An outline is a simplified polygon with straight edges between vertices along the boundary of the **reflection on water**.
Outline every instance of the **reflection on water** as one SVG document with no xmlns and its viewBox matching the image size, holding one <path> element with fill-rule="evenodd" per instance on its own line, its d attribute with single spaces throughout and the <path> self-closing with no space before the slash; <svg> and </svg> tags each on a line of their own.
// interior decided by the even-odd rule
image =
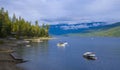
<svg viewBox="0 0 120 70">
<path fill-rule="evenodd" d="M 120 60 L 119 62 L 120 56 L 120 38 L 110 38 L 100 37 L 102 38 L 96 37 L 91 38 L 87 37 L 59 37 L 59 39 L 48 40 L 48 41 L 46 40 L 41 43 L 30 43 L 31 47 L 21 47 L 18 49 L 18 53 L 20 53 L 23 58 L 27 60 L 29 60 L 30 61 L 25 63 L 19 64 L 17 65 L 21 67 L 22 67 L 26 70 L 119 70 L 120 68 Z M 98 58 L 97 60 L 93 61 L 89 61 L 83 58 L 83 53 L 88 51 L 95 52 Z M 63 42 L 67 41 L 69 44 L 65 47 L 58 47 L 57 44 L 59 41 L 63 41 Z"/>
<path fill-rule="evenodd" d="M 30 47 L 26 47 L 26 45 L 19 46 L 17 49 L 17 53 L 25 59 L 30 59 L 28 58 L 30 57 L 27 58 L 26 54 L 27 56 L 28 54 L 31 55 L 35 55 L 39 53 L 39 52 L 48 53 L 48 40 L 44 40 L 43 42 L 37 43 L 32 43 L 28 44 L 30 45 Z"/>
</svg>

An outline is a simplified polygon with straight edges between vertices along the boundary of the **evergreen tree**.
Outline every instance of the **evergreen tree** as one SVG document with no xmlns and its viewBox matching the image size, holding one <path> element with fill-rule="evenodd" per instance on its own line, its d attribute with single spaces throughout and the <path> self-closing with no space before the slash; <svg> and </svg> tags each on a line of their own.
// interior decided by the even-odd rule
<svg viewBox="0 0 120 70">
<path fill-rule="evenodd" d="M 25 37 L 45 37 L 49 36 L 48 32 L 49 28 L 49 25 L 44 25 L 44 24 L 41 26 L 40 27 L 38 21 L 35 21 L 35 25 L 32 25 L 32 23 L 28 21 L 26 21 L 21 17 L 17 18 L 15 14 L 14 13 L 12 18 L 8 16 L 10 15 L 9 14 L 8 11 L 4 11 L 4 8 L 1 8 L 0 11 L 0 37 L 5 37 L 10 36 L 14 34 L 14 36 L 19 38 L 20 36 Z"/>
</svg>

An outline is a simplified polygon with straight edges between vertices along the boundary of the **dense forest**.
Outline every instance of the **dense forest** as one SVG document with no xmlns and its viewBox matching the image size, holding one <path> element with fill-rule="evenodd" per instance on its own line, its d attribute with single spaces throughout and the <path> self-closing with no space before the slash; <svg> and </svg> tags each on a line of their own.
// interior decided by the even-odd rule
<svg viewBox="0 0 120 70">
<path fill-rule="evenodd" d="M 0 37 L 3 38 L 11 36 L 10 37 L 12 36 L 17 38 L 22 37 L 48 37 L 49 35 L 48 31 L 49 29 L 49 25 L 44 25 L 43 23 L 40 27 L 38 21 L 35 21 L 35 23 L 31 23 L 30 21 L 26 21 L 25 19 L 21 17 L 17 18 L 15 14 L 14 13 L 12 17 L 10 17 L 8 11 L 5 11 L 4 8 L 1 8 L 0 11 Z"/>
</svg>

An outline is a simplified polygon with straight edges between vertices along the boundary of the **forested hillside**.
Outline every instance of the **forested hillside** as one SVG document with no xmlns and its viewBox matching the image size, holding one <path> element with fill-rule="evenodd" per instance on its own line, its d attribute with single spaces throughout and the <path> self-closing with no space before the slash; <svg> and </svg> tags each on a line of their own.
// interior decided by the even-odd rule
<svg viewBox="0 0 120 70">
<path fill-rule="evenodd" d="M 49 28 L 49 25 L 46 25 L 42 24 L 42 26 L 39 26 L 39 24 L 37 20 L 36 19 L 35 23 L 31 23 L 30 21 L 26 21 L 25 19 L 21 17 L 17 18 L 15 14 L 14 13 L 12 17 L 9 16 L 9 12 L 4 10 L 4 8 L 1 8 L 0 11 L 0 37 L 2 38 L 10 36 L 13 36 L 18 38 L 22 36 L 23 37 L 48 37 L 49 36 L 48 32 Z"/>
<path fill-rule="evenodd" d="M 68 34 L 71 35 L 84 36 L 105 36 L 116 37 L 120 37 L 120 22 L 116 23 L 115 23 L 111 25 L 105 26 L 101 28 L 94 30 L 92 30 L 86 33 L 82 33 L 72 34 Z"/>
</svg>

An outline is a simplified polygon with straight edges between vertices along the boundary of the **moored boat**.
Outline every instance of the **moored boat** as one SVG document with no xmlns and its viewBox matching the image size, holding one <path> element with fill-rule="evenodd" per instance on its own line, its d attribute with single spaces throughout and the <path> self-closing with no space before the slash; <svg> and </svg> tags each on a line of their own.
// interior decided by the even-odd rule
<svg viewBox="0 0 120 70">
<path fill-rule="evenodd" d="M 62 43 L 58 43 L 57 46 L 61 47 L 59 46 L 64 47 L 69 43 L 66 42 Z"/>
<path fill-rule="evenodd" d="M 87 52 L 83 54 L 83 57 L 87 59 L 94 60 L 98 59 L 97 58 L 95 54 L 96 53 L 91 52 Z"/>
</svg>

